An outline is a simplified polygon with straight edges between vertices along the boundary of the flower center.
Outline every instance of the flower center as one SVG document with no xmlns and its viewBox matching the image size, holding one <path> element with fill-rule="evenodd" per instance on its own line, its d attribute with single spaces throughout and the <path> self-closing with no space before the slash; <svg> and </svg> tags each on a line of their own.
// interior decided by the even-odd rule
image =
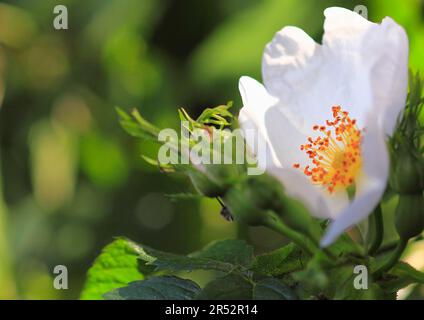
<svg viewBox="0 0 424 320">
<path fill-rule="evenodd" d="M 349 117 L 349 113 L 345 111 L 339 106 L 332 106 L 333 117 L 333 121 L 326 120 L 326 126 L 314 125 L 312 129 L 322 134 L 316 138 L 308 137 L 308 143 L 301 145 L 300 149 L 306 153 L 313 163 L 303 168 L 297 163 L 292 166 L 303 170 L 304 174 L 310 178 L 314 184 L 323 185 L 331 193 L 341 188 L 345 189 L 355 183 L 355 179 L 360 170 L 362 161 L 361 156 L 361 147 L 362 133 L 356 125 L 356 120 Z"/>
</svg>

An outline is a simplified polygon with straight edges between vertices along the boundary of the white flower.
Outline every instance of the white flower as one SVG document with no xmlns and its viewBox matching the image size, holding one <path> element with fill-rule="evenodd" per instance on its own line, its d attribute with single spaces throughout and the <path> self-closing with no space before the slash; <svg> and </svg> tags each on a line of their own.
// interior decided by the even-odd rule
<svg viewBox="0 0 424 320">
<path fill-rule="evenodd" d="M 379 24 L 370 22 L 358 14 L 346 9 L 334 7 L 325 10 L 324 34 L 322 44 L 318 44 L 299 28 L 289 26 L 282 29 L 266 47 L 263 58 L 262 71 L 265 86 L 248 77 L 241 77 L 239 86 L 244 106 L 241 110 L 239 120 L 244 131 L 254 128 L 268 143 L 269 155 L 258 154 L 260 164 L 264 162 L 267 155 L 266 169 L 283 183 L 288 194 L 302 201 L 314 216 L 321 218 L 329 218 L 333 221 L 321 242 L 322 247 L 328 246 L 343 232 L 369 215 L 380 201 L 386 187 L 389 168 L 389 161 L 385 138 L 393 132 L 398 116 L 404 107 L 407 94 L 408 66 L 408 40 L 405 31 L 390 18 L 386 18 Z M 353 199 L 349 199 L 347 189 L 353 185 L 355 192 Z"/>
</svg>

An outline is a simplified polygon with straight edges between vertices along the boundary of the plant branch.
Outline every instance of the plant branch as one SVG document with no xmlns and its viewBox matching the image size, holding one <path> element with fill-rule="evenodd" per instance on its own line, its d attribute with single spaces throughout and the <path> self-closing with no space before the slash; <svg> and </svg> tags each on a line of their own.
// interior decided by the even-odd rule
<svg viewBox="0 0 424 320">
<path fill-rule="evenodd" d="M 374 237 L 373 237 L 371 245 L 368 250 L 368 254 L 370 255 L 374 255 L 380 247 L 382 243 L 383 239 L 384 230 L 383 223 L 383 218 L 382 214 L 381 205 L 378 205 L 374 213 L 375 231 Z"/>
<path fill-rule="evenodd" d="M 303 236 L 295 231 L 294 231 L 282 223 L 278 216 L 273 213 L 274 212 L 269 212 L 269 213 L 264 220 L 262 224 L 291 240 L 304 251 L 310 255 L 313 255 L 314 251 L 311 247 L 307 240 L 308 240 L 306 236 Z"/>
<path fill-rule="evenodd" d="M 390 242 L 381 246 L 376 253 L 376 255 L 381 255 L 391 251 L 395 248 L 396 248 L 398 241 L 394 241 Z M 422 241 L 424 238 L 422 235 L 420 235 L 410 241 L 415 242 Z"/>
<path fill-rule="evenodd" d="M 397 263 L 405 249 L 408 243 L 408 239 L 400 239 L 396 248 L 393 252 L 392 254 L 386 262 L 379 268 L 375 271 L 374 275 L 376 278 L 380 278 L 383 274 L 387 272 Z"/>
</svg>

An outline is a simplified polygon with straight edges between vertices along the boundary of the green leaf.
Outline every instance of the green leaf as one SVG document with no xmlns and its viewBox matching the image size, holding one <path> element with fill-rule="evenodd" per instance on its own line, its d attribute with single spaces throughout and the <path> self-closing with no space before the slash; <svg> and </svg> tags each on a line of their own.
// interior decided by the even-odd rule
<svg viewBox="0 0 424 320">
<path fill-rule="evenodd" d="M 326 296 L 336 300 L 375 300 L 379 299 L 383 300 L 390 299 L 395 299 L 396 295 L 384 289 L 372 279 L 369 273 L 367 283 L 368 288 L 364 289 L 358 289 L 354 287 L 355 278 L 363 275 L 352 272 L 354 271 L 354 265 L 347 265 L 329 269 L 328 268 L 327 273 L 329 281 L 329 286 L 325 292 Z"/>
<path fill-rule="evenodd" d="M 207 284 L 197 297 L 197 299 L 208 300 L 247 300 L 252 298 L 253 283 L 249 281 L 245 278 L 239 275 L 234 274 L 230 274 L 223 277 L 216 278 Z"/>
<path fill-rule="evenodd" d="M 144 155 L 140 155 L 143 159 L 145 161 L 149 164 L 158 168 L 163 172 L 169 173 L 171 172 L 175 172 L 174 168 L 175 167 L 169 164 L 162 164 L 158 162 L 160 161 L 151 158 Z"/>
<path fill-rule="evenodd" d="M 161 270 L 176 271 L 189 271 L 201 269 L 206 270 L 215 270 L 228 273 L 236 269 L 249 265 L 253 254 L 253 249 L 239 240 L 225 240 L 221 241 L 217 241 L 199 251 L 186 256 L 163 252 L 144 246 L 139 245 L 132 243 L 140 258 L 149 265 L 155 266 L 157 271 Z"/>
<path fill-rule="evenodd" d="M 351 237 L 346 234 L 342 234 L 329 248 L 329 249 L 334 255 L 339 257 L 341 256 L 345 256 L 351 254 L 355 255 L 359 255 L 359 256 L 363 254 L 361 246 L 359 246 L 357 242 L 353 241 Z"/>
<path fill-rule="evenodd" d="M 206 108 L 197 119 L 196 121 L 199 123 L 204 124 L 214 124 L 219 125 L 222 129 L 224 126 L 228 126 L 231 125 L 231 121 L 233 117 L 232 113 L 228 110 L 232 105 L 232 103 L 230 103 L 226 105 L 222 105 L 212 108 Z"/>
<path fill-rule="evenodd" d="M 418 271 L 408 264 L 404 262 L 398 262 L 392 270 L 388 274 L 379 284 L 386 290 L 392 292 L 396 292 L 401 289 L 413 283 L 424 284 L 424 272 Z"/>
<path fill-rule="evenodd" d="M 122 286 L 133 281 L 143 279 L 143 275 L 138 271 L 138 253 L 132 246 L 130 242 L 124 239 L 118 239 L 104 248 L 102 252 L 95 261 L 91 268 L 89 269 L 86 282 L 80 298 L 93 300 L 96 299 L 102 299 L 103 294 L 111 290 Z"/>
<path fill-rule="evenodd" d="M 104 298 L 110 300 L 192 300 L 200 291 L 200 287 L 193 281 L 172 276 L 160 276 L 156 277 L 153 277 L 143 281 L 131 282 L 128 286 L 112 290 L 104 295 Z"/>
<path fill-rule="evenodd" d="M 306 269 L 293 273 L 292 276 L 294 280 L 301 284 L 302 290 L 311 294 L 316 294 L 319 292 L 321 292 L 327 288 L 329 284 L 328 276 L 320 265 L 311 260 L 307 265 Z"/>
<path fill-rule="evenodd" d="M 200 269 L 207 270 L 215 270 L 225 272 L 230 272 L 235 268 L 232 264 L 206 259 L 195 258 L 191 258 L 186 256 L 163 252 L 150 248 L 146 246 L 138 246 L 138 251 L 140 259 L 146 262 L 146 264 L 154 266 L 156 271 L 164 270 L 173 271 L 191 271 Z"/>
<path fill-rule="evenodd" d="M 285 274 L 294 271 L 302 269 L 306 262 L 304 257 L 302 257 L 302 251 L 294 244 L 290 244 L 285 246 L 268 253 L 263 254 L 256 257 L 254 261 L 251 269 L 256 272 L 269 276 L 276 276 Z"/>
<path fill-rule="evenodd" d="M 137 110 L 133 110 L 132 114 L 129 114 L 120 108 L 116 106 L 116 110 L 120 119 L 119 121 L 124 130 L 129 134 L 134 137 L 140 138 L 148 140 L 156 141 L 159 133 L 159 129 L 154 126 L 142 117 Z"/>
<path fill-rule="evenodd" d="M 354 278 L 359 275 L 353 273 L 354 267 L 352 264 L 347 266 L 342 266 L 334 268 L 327 270 L 329 281 L 329 286 L 326 291 L 326 294 L 334 299 L 339 300 L 345 299 L 352 298 L 358 295 L 357 291 L 354 287 Z"/>
<path fill-rule="evenodd" d="M 236 265 L 247 267 L 251 265 L 253 258 L 253 247 L 246 244 L 243 240 L 229 239 L 227 240 L 223 240 L 215 241 L 211 243 L 201 250 L 193 253 L 189 255 L 189 257 L 196 258 L 210 259 L 213 260 L 230 263 Z"/>
<path fill-rule="evenodd" d="M 253 293 L 253 299 L 258 300 L 296 300 L 297 298 L 296 294 L 285 284 L 279 279 L 272 278 L 268 278 L 259 282 L 254 286 Z"/>
<path fill-rule="evenodd" d="M 352 283 L 351 288 L 346 295 L 343 296 L 336 299 L 351 300 L 393 300 L 395 299 L 395 295 L 393 295 L 384 291 L 377 283 L 371 283 L 368 289 L 357 289 L 353 288 L 353 284 Z"/>
</svg>

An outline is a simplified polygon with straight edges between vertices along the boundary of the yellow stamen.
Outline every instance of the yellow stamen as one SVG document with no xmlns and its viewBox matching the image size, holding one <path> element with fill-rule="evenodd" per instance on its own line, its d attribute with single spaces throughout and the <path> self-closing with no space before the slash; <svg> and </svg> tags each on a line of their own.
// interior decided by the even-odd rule
<svg viewBox="0 0 424 320">
<path fill-rule="evenodd" d="M 315 184 L 323 185 L 331 193 L 341 188 L 345 189 L 354 183 L 362 165 L 361 152 L 361 147 L 362 133 L 356 125 L 356 120 L 350 118 L 348 112 L 342 110 L 340 106 L 332 106 L 333 121 L 326 120 L 326 126 L 320 125 L 313 125 L 312 130 L 320 132 L 324 135 L 314 139 L 308 136 L 308 144 L 301 145 L 300 149 L 308 155 L 312 164 L 303 168 L 297 163 L 292 167 L 301 169 L 312 181 Z"/>
</svg>

